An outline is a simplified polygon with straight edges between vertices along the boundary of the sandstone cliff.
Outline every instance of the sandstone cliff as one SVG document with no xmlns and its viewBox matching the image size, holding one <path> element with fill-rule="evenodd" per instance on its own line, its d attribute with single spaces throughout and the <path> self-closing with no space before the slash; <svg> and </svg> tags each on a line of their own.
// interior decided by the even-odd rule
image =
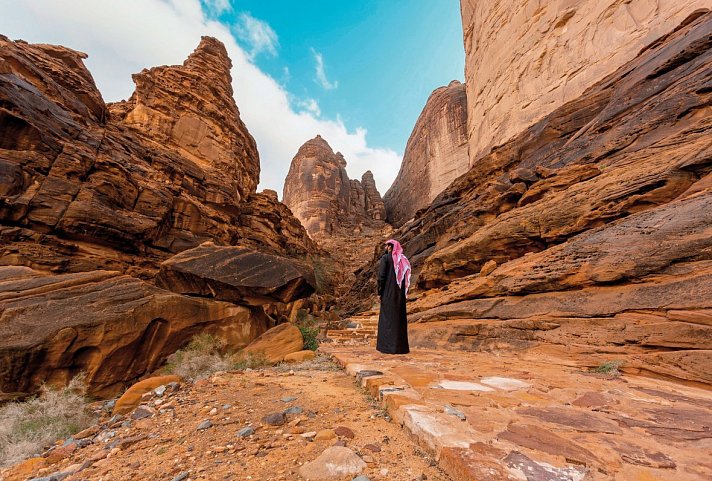
<svg viewBox="0 0 712 481">
<path fill-rule="evenodd" d="M 385 222 L 386 214 L 385 207 L 370 171 L 364 173 L 361 180 L 349 179 L 345 168 L 346 161 L 341 153 L 334 153 L 330 146 L 320 135 L 302 145 L 292 161 L 284 186 L 283 201 L 301 222 L 314 240 L 327 251 L 334 254 L 338 265 L 326 266 L 339 277 L 338 283 L 345 287 L 350 281 L 354 270 L 369 260 L 376 245 L 383 241 L 392 228 Z"/>
<path fill-rule="evenodd" d="M 400 170 L 394 182 L 384 196 L 383 200 L 386 207 L 388 222 L 397 227 L 409 220 L 420 209 L 428 206 L 438 194 L 444 190 L 455 179 L 469 170 L 469 163 L 467 141 L 467 99 L 464 85 L 457 81 L 453 81 L 447 86 L 436 89 L 429 98 L 414 127 L 406 146 Z"/>
<path fill-rule="evenodd" d="M 558 108 L 508 142 L 481 158 L 418 216 L 396 233 L 411 260 L 420 290 L 409 307 L 415 345 L 473 349 L 522 348 L 543 342 L 565 345 L 572 351 L 589 353 L 590 363 L 612 355 L 625 356 L 628 369 L 710 384 L 712 332 L 709 321 L 712 304 L 712 223 L 708 214 L 712 200 L 712 117 L 710 107 L 712 60 L 712 12 L 693 14 L 678 28 L 644 48 L 638 56 L 570 102 Z M 354 290 L 371 291 L 372 271 L 361 274 Z"/>
<path fill-rule="evenodd" d="M 0 320 L 0 391 L 32 393 L 44 382 L 61 384 L 83 369 L 92 393 L 103 396 L 119 391 L 124 384 L 157 368 L 171 353 L 198 332 L 213 332 L 224 338 L 231 349 L 241 348 L 266 329 L 271 321 L 252 296 L 242 296 L 223 303 L 213 291 L 198 292 L 202 299 L 180 295 L 187 290 L 176 274 L 163 276 L 160 289 L 151 283 L 163 261 L 210 240 L 223 263 L 234 263 L 237 257 L 250 260 L 243 268 L 272 266 L 257 280 L 246 275 L 231 280 L 234 291 L 259 291 L 260 302 L 291 302 L 313 292 L 315 284 L 312 268 L 290 271 L 298 263 L 288 257 L 304 260 L 320 253 L 300 223 L 272 192 L 256 193 L 259 173 L 259 158 L 255 143 L 241 119 L 231 89 L 230 62 L 223 44 L 207 36 L 182 65 L 153 68 L 135 75 L 136 90 L 129 100 L 106 106 L 82 60 L 86 55 L 61 46 L 33 45 L 0 37 L 0 267 Z M 190 282 L 208 284 L 215 281 L 193 268 Z"/>
<path fill-rule="evenodd" d="M 461 7 L 466 57 L 465 82 L 467 86 L 469 147 L 471 165 L 493 147 L 502 144 L 565 103 L 576 99 L 589 87 L 635 57 L 641 49 L 679 25 L 681 21 L 697 9 L 710 7 L 709 0 L 587 0 L 574 2 L 527 0 L 493 0 L 489 1 L 461 0 Z"/>
</svg>

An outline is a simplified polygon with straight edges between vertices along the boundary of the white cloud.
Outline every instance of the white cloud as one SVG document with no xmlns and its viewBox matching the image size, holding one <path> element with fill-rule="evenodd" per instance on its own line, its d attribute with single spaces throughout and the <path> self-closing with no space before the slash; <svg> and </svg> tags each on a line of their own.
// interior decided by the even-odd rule
<svg viewBox="0 0 712 481">
<path fill-rule="evenodd" d="M 202 0 L 202 4 L 205 6 L 206 12 L 211 18 L 215 18 L 222 14 L 233 10 L 229 0 Z"/>
<path fill-rule="evenodd" d="M 319 84 L 325 89 L 330 90 L 334 89 L 338 87 L 338 81 L 329 81 L 326 75 L 324 62 L 323 55 L 312 48 L 311 51 L 314 57 L 315 61 L 315 65 L 316 79 Z"/>
<path fill-rule="evenodd" d="M 237 36 L 251 47 L 250 55 L 251 59 L 263 51 L 273 56 L 277 56 L 277 49 L 279 45 L 278 36 L 268 23 L 255 18 L 248 12 L 244 12 L 239 15 L 238 23 L 235 27 Z"/>
<path fill-rule="evenodd" d="M 318 117 L 321 115 L 321 111 L 317 101 L 312 98 L 308 98 L 302 99 L 296 98 L 292 101 L 294 106 L 301 110 L 311 113 Z"/>
<path fill-rule="evenodd" d="M 87 53 L 90 57 L 85 61 L 106 101 L 115 101 L 128 98 L 134 89 L 130 74 L 152 66 L 181 63 L 199 43 L 201 35 L 211 35 L 223 41 L 233 62 L 232 75 L 236 101 L 242 118 L 257 142 L 261 161 L 260 189 L 269 188 L 280 192 L 292 158 L 305 141 L 319 134 L 328 141 L 334 150 L 342 152 L 348 163 L 347 170 L 351 178 L 360 178 L 365 169 L 373 172 L 379 191 L 383 194 L 395 178 L 400 165 L 400 156 L 392 150 L 370 147 L 366 140 L 366 130 L 359 128 L 350 132 L 339 117 L 334 120 L 319 118 L 318 111 L 290 103 L 289 93 L 273 78 L 261 71 L 251 60 L 250 55 L 239 46 L 227 27 L 210 18 L 202 8 L 199 0 L 124 0 L 120 1 L 76 0 L 49 2 L 42 0 L 0 0 L 0 32 L 13 39 L 21 38 L 30 42 L 61 44 Z"/>
</svg>

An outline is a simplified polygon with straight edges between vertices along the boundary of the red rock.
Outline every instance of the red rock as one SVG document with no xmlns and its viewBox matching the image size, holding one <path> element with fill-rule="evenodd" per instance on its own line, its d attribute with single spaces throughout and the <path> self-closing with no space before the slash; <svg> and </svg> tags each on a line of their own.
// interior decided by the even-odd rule
<svg viewBox="0 0 712 481">
<path fill-rule="evenodd" d="M 335 427 L 334 431 L 336 435 L 343 438 L 352 439 L 356 436 L 355 435 L 354 433 L 350 428 L 342 426 L 340 426 L 336 428 Z"/>
<path fill-rule="evenodd" d="M 469 169 L 469 161 L 467 147 L 467 101 L 464 85 L 457 81 L 452 81 L 448 86 L 438 88 L 432 92 L 415 125 L 406 145 L 401 167 L 397 177 L 383 198 L 387 213 L 389 223 L 397 227 L 409 220 L 419 209 L 427 207 L 450 183 Z"/>
<path fill-rule="evenodd" d="M 307 296 L 315 291 L 316 283 L 311 266 L 284 257 L 268 254 L 242 247 L 222 247 L 209 242 L 181 253 L 164 262 L 156 280 L 158 286 L 177 293 L 207 297 L 246 305 L 261 305 L 273 302 L 288 303 Z"/>
</svg>

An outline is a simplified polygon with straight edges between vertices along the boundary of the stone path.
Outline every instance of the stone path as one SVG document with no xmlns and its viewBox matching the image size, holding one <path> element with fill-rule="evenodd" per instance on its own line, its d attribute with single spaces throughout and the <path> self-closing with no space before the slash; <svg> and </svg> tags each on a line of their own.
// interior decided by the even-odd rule
<svg viewBox="0 0 712 481">
<path fill-rule="evenodd" d="M 330 355 L 374 397 L 379 399 L 394 421 L 402 425 L 419 445 L 429 451 L 453 480 L 582 481 L 610 480 L 623 481 L 694 481 L 712 479 L 712 392 L 656 379 L 624 375 L 620 377 L 584 372 L 562 351 L 556 352 L 550 346 L 526 351 L 489 353 L 424 350 L 417 349 L 407 355 L 385 356 L 366 345 L 346 346 L 330 343 L 319 348 Z"/>
<path fill-rule="evenodd" d="M 346 320 L 346 328 L 342 329 L 328 331 L 327 336 L 333 343 L 340 345 L 356 345 L 371 344 L 375 346 L 375 341 L 377 332 L 378 320 L 378 314 L 366 313 L 354 316 Z"/>
</svg>

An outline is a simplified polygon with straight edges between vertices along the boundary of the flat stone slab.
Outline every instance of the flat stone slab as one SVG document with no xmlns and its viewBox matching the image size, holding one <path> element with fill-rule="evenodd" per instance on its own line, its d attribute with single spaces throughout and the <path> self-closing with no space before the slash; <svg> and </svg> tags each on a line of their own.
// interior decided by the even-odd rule
<svg viewBox="0 0 712 481">
<path fill-rule="evenodd" d="M 218 246 L 210 242 L 206 242 L 195 248 L 187 250 L 176 255 L 164 262 L 156 279 L 156 284 L 165 289 L 182 294 L 214 298 L 239 304 L 260 305 L 276 302 L 287 303 L 311 295 L 315 290 L 316 282 L 312 268 L 293 259 L 265 253 L 243 247 L 227 246 Z"/>
<path fill-rule="evenodd" d="M 695 481 L 712 478 L 712 466 L 707 452 L 712 434 L 712 392 L 664 380 L 624 374 L 621 378 L 594 376 L 586 372 L 587 359 L 576 359 L 566 347 L 539 346 L 523 350 L 497 353 L 414 349 L 406 356 L 393 357 L 378 353 L 373 347 L 322 345 L 319 350 L 331 355 L 354 378 L 362 371 L 379 371 L 385 381 L 371 395 L 378 396 L 394 422 L 401 424 L 411 435 L 413 440 L 436 459 L 441 469 L 455 481 L 490 479 L 518 481 L 589 481 L 618 480 Z"/>
</svg>

